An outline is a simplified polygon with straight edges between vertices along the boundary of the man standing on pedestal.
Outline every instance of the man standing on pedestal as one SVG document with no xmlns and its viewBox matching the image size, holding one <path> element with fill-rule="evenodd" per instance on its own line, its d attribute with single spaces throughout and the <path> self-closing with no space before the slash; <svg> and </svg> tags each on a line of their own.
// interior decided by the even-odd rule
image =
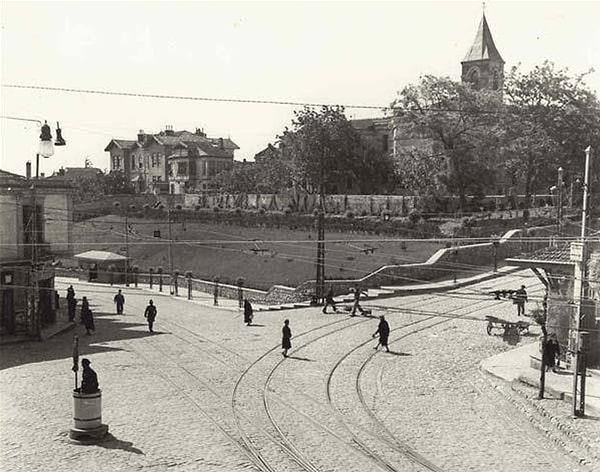
<svg viewBox="0 0 600 472">
<path fill-rule="evenodd" d="M 80 392 L 84 394 L 89 394 L 96 393 L 99 389 L 99 387 L 97 375 L 94 370 L 90 366 L 90 361 L 85 358 L 81 360 L 83 370 L 82 371 L 82 380 Z"/>
</svg>

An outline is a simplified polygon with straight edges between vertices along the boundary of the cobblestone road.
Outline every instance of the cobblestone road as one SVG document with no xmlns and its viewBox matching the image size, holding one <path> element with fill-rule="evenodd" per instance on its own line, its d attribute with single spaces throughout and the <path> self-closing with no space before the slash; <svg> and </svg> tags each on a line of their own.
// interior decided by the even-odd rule
<svg viewBox="0 0 600 472">
<path fill-rule="evenodd" d="M 599 466 L 587 449 L 579 448 L 537 416 L 536 408 L 517 391 L 479 371 L 480 360 L 510 348 L 500 337 L 485 335 L 485 314 L 514 319 L 514 307 L 507 301 L 497 301 L 485 293 L 492 288 L 515 288 L 524 282 L 532 299 L 541 296 L 541 288 L 534 279 L 523 273 L 451 292 L 372 301 L 373 315 L 385 314 L 391 326 L 391 353 L 375 352 L 372 336 L 379 320 L 338 314 L 324 315 L 317 309 L 257 313 L 254 326 L 244 326 L 241 314 L 132 289 L 126 290 L 125 316 L 116 316 L 112 304 L 113 288 L 75 283 L 78 296 L 87 295 L 97 316 L 97 332 L 91 336 L 81 336 L 81 356 L 89 357 L 99 376 L 103 395 L 103 421 L 110 426 L 110 439 L 96 445 L 78 445 L 67 440 L 72 413 L 71 332 L 39 344 L 3 346 L 0 377 L 1 469 L 9 471 L 89 470 L 100 471 L 138 470 L 219 471 L 477 471 L 590 471 Z M 281 325 L 289 317 L 294 335 L 291 357 L 284 359 L 279 348 Z M 159 309 L 154 336 L 147 332 L 142 313 L 151 295 Z M 593 436 L 595 430 L 587 424 L 585 433 Z M 535 337 L 523 338 L 520 342 L 532 342 Z M 562 407 L 552 406 L 560 416 Z"/>
</svg>

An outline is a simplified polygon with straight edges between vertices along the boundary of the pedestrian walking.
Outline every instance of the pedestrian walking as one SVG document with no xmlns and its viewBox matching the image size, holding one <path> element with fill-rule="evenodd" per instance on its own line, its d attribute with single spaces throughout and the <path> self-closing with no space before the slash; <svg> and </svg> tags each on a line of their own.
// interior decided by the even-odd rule
<svg viewBox="0 0 600 472">
<path fill-rule="evenodd" d="M 214 282 L 214 289 L 213 294 L 214 298 L 213 302 L 214 306 L 218 306 L 218 301 L 219 289 L 218 282 L 216 279 Z"/>
<path fill-rule="evenodd" d="M 93 334 L 89 331 L 95 331 L 95 325 L 92 311 L 89 307 L 89 303 L 85 295 L 82 299 L 81 315 L 81 321 L 84 326 L 86 330 L 86 335 Z"/>
<path fill-rule="evenodd" d="M 377 346 L 373 349 L 377 350 L 380 346 L 385 347 L 387 352 L 389 352 L 388 341 L 390 329 L 389 325 L 384 316 L 379 316 L 380 320 L 377 331 L 372 335 L 373 338 L 379 335 L 379 340 Z"/>
<path fill-rule="evenodd" d="M 119 289 L 117 294 L 114 297 L 114 302 L 116 305 L 117 314 L 120 315 L 124 314 L 123 313 L 123 309 L 125 301 L 125 299 L 122 293 L 121 289 Z"/>
<path fill-rule="evenodd" d="M 83 358 L 81 362 L 82 366 L 82 380 L 81 384 L 80 393 L 87 394 L 92 394 L 98 392 L 99 388 L 98 379 L 96 372 L 90 367 L 90 362 L 88 358 Z"/>
<path fill-rule="evenodd" d="M 75 318 L 77 301 L 75 297 L 75 292 L 72 285 L 67 289 L 67 294 L 66 296 L 68 312 L 68 318 L 69 322 L 73 322 Z"/>
<path fill-rule="evenodd" d="M 289 326 L 289 321 L 287 318 L 284 322 L 284 325 L 282 329 L 282 347 L 283 351 L 282 353 L 284 357 L 287 357 L 288 351 L 292 347 L 291 342 L 292 334 L 291 330 Z"/>
<path fill-rule="evenodd" d="M 323 313 L 327 313 L 326 310 L 328 306 L 331 306 L 336 313 L 337 313 L 337 309 L 336 304 L 333 297 L 334 297 L 334 293 L 333 288 L 334 287 L 330 286 L 325 298 L 325 304 L 322 311 Z"/>
<path fill-rule="evenodd" d="M 253 308 L 249 300 L 248 299 L 244 299 L 244 322 L 249 326 L 251 325 L 253 318 Z"/>
<path fill-rule="evenodd" d="M 67 298 L 68 317 L 68 321 L 72 323 L 75 319 L 77 300 L 75 297 L 73 297 L 68 299 Z"/>
<path fill-rule="evenodd" d="M 144 315 L 144 316 L 147 320 L 149 329 L 149 332 L 153 333 L 153 325 L 156 318 L 157 312 L 156 306 L 153 304 L 153 300 L 149 300 L 149 303 L 145 310 Z"/>
<path fill-rule="evenodd" d="M 365 292 L 361 291 L 358 285 L 356 285 L 354 289 L 354 302 L 350 316 L 355 316 L 357 309 L 362 314 L 364 314 L 365 310 L 360 306 L 360 295 Z"/>
<path fill-rule="evenodd" d="M 527 295 L 526 288 L 523 284 L 520 289 L 516 290 L 513 296 L 513 301 L 517 306 L 517 316 L 525 315 L 525 304 L 528 300 Z"/>
<path fill-rule="evenodd" d="M 560 347 L 555 334 L 552 334 L 546 342 L 543 348 L 543 361 L 546 371 L 551 369 L 554 373 L 559 364 Z"/>
</svg>

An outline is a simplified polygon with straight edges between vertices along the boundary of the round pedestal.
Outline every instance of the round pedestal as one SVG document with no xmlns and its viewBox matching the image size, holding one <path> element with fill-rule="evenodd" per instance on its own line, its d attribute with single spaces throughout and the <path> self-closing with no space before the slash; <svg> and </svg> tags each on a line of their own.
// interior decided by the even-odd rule
<svg viewBox="0 0 600 472">
<path fill-rule="evenodd" d="M 101 410 L 101 391 L 90 394 L 85 394 L 73 391 L 74 409 L 73 419 L 74 423 L 74 428 L 80 430 L 89 430 L 97 428 L 102 425 Z"/>
</svg>

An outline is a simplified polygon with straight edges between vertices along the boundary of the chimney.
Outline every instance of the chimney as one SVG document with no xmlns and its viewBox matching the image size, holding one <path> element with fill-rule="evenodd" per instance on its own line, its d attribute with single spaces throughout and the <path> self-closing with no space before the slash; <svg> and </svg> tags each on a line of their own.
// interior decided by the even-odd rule
<svg viewBox="0 0 600 472">
<path fill-rule="evenodd" d="M 165 128 L 165 135 L 168 136 L 173 136 L 174 134 L 172 125 L 166 125 Z"/>
<path fill-rule="evenodd" d="M 45 178 L 45 173 L 40 173 L 40 178 L 43 178 L 41 179 Z"/>
<path fill-rule="evenodd" d="M 26 164 L 26 177 L 28 180 L 31 179 L 31 161 L 27 161 Z"/>
<path fill-rule="evenodd" d="M 145 139 L 145 135 L 144 130 L 139 130 L 137 137 L 138 144 L 139 143 L 143 143 Z"/>
<path fill-rule="evenodd" d="M 203 129 L 201 128 L 196 128 L 195 134 L 202 137 L 206 137 L 206 134 L 205 134 Z"/>
<path fill-rule="evenodd" d="M 224 141 L 222 137 L 220 137 L 219 140 L 219 145 L 220 149 L 224 149 Z"/>
</svg>

